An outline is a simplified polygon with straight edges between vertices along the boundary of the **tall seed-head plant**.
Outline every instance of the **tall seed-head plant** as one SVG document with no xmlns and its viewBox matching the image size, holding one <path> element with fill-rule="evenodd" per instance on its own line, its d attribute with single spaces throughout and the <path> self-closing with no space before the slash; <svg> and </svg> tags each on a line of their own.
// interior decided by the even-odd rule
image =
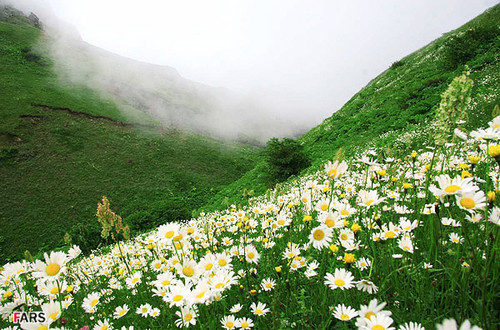
<svg viewBox="0 0 500 330">
<path fill-rule="evenodd" d="M 123 226 L 121 217 L 114 212 L 110 209 L 110 204 L 106 196 L 103 196 L 102 203 L 98 202 L 97 212 L 96 215 L 100 224 L 102 228 L 101 237 L 105 239 L 111 234 L 111 239 L 116 240 L 113 230 L 117 234 L 122 233 L 124 238 L 127 239 L 130 237 L 130 232 L 128 226 Z"/>
<path fill-rule="evenodd" d="M 473 84 L 473 80 L 469 78 L 470 72 L 467 67 L 466 72 L 460 76 L 455 77 L 447 89 L 442 95 L 441 102 L 436 114 L 436 125 L 437 129 L 436 140 L 437 144 L 443 144 L 451 139 L 455 126 L 459 122 L 467 120 L 467 109 L 471 101 L 471 93 Z"/>
</svg>

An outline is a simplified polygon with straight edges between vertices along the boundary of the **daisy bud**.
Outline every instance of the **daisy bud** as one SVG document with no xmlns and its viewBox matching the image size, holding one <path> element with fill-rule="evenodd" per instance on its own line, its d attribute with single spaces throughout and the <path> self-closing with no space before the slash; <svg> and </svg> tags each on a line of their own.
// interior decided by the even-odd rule
<svg viewBox="0 0 500 330">
<path fill-rule="evenodd" d="M 496 197 L 495 191 L 490 191 L 487 194 L 488 200 L 491 204 L 492 203 L 495 201 Z"/>
<path fill-rule="evenodd" d="M 4 300 L 8 299 L 14 294 L 10 291 L 6 291 L 3 295 L 4 296 L 2 296 Z"/>
<path fill-rule="evenodd" d="M 359 224 L 355 223 L 353 223 L 352 227 L 351 225 L 351 230 L 355 233 L 356 233 L 361 230 L 361 226 Z"/>
<path fill-rule="evenodd" d="M 413 188 L 413 185 L 410 183 L 406 182 L 404 183 L 403 184 L 403 189 L 409 189 Z"/>
<path fill-rule="evenodd" d="M 498 158 L 500 155 L 500 145 L 493 145 L 488 148 L 488 153 L 491 157 L 496 158 Z"/>
<path fill-rule="evenodd" d="M 330 249 L 333 253 L 337 253 L 339 249 L 339 247 L 337 245 L 333 244 L 332 243 L 329 247 Z"/>
<path fill-rule="evenodd" d="M 469 162 L 473 165 L 477 164 L 480 160 L 480 157 L 476 156 L 469 156 L 468 158 Z"/>
<path fill-rule="evenodd" d="M 355 258 L 354 254 L 349 253 L 345 253 L 344 256 L 343 261 L 344 259 L 344 263 L 349 264 L 353 263 L 355 262 Z"/>
</svg>

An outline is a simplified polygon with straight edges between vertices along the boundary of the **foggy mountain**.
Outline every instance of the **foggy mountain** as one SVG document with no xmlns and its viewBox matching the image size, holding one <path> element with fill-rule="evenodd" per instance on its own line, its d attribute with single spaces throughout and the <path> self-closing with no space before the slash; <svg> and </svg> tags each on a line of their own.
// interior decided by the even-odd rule
<svg viewBox="0 0 500 330">
<path fill-rule="evenodd" d="M 105 99 L 111 98 L 131 121 L 139 120 L 138 112 L 146 113 L 161 123 L 166 128 L 171 128 L 223 138 L 254 143 L 263 143 L 271 137 L 298 136 L 300 130 L 250 100 L 228 89 L 212 87 L 183 78 L 174 68 L 141 62 L 124 57 L 99 48 L 83 41 L 75 28 L 68 23 L 61 21 L 52 15 L 41 14 L 41 24 L 45 35 L 40 41 L 40 49 L 52 60 L 54 69 L 62 85 L 80 85 L 88 87 L 97 92 Z"/>
</svg>

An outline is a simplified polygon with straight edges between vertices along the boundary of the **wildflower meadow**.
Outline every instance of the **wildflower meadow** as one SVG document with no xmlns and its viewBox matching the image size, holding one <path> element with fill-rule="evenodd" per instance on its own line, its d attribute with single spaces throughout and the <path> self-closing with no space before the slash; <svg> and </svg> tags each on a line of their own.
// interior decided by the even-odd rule
<svg viewBox="0 0 500 330">
<path fill-rule="evenodd" d="M 356 157 L 326 163 L 323 170 L 289 182 L 262 196 L 253 198 L 248 206 L 240 208 L 235 206 L 183 222 L 168 223 L 148 233 L 129 239 L 119 216 L 114 213 L 105 196 L 96 213 L 103 229 L 102 236 L 112 236 L 115 243 L 83 257 L 76 245 L 64 251 L 46 253 L 44 260 L 27 260 L 5 264 L 1 272 L 1 305 L 2 325 L 8 329 L 130 329 L 191 328 L 212 329 L 286 329 L 291 328 L 332 329 L 411 329 L 436 328 L 441 329 L 498 328 L 498 281 L 500 277 L 498 233 L 500 221 L 499 197 L 500 117 L 496 117 L 487 127 L 467 134 L 457 129 L 451 142 L 424 147 L 398 158 L 389 158 L 374 149 L 364 151 Z M 48 315 L 43 323 L 13 323 L 12 315 L 16 311 L 41 311 Z"/>
</svg>

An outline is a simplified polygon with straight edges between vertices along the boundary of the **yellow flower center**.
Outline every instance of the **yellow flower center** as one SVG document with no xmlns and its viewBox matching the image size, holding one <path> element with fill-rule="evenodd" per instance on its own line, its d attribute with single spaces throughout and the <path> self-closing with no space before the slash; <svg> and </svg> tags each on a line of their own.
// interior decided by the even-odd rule
<svg viewBox="0 0 500 330">
<path fill-rule="evenodd" d="M 248 254 L 248 258 L 253 259 L 255 256 L 256 255 L 252 252 L 249 252 Z"/>
<path fill-rule="evenodd" d="M 228 262 L 224 259 L 222 259 L 218 261 L 219 266 L 224 267 L 227 263 Z"/>
<path fill-rule="evenodd" d="M 46 274 L 50 276 L 54 276 L 58 274 L 60 270 L 60 266 L 56 263 L 50 263 L 52 264 L 48 264 L 45 271 L 46 271 Z"/>
<path fill-rule="evenodd" d="M 328 210 L 328 205 L 326 204 L 322 204 L 321 206 L 321 210 L 324 211 Z"/>
<path fill-rule="evenodd" d="M 173 237 L 175 233 L 173 232 L 175 231 L 169 231 L 165 233 L 165 238 L 168 238 L 169 239 Z"/>
<path fill-rule="evenodd" d="M 138 282 L 139 280 L 139 278 L 133 278 L 131 282 L 134 284 Z"/>
<path fill-rule="evenodd" d="M 204 297 L 205 293 L 205 291 L 202 292 L 197 295 L 196 296 L 197 299 L 200 299 Z"/>
<path fill-rule="evenodd" d="M 50 290 L 50 294 L 54 294 L 53 295 L 58 293 L 59 291 L 58 287 L 54 287 Z"/>
<path fill-rule="evenodd" d="M 242 328 L 248 328 L 249 327 L 249 323 L 248 322 L 244 322 L 239 326 Z"/>
<path fill-rule="evenodd" d="M 385 330 L 385 327 L 381 325 L 375 325 L 370 329 L 375 330 Z"/>
<path fill-rule="evenodd" d="M 341 320 L 349 320 L 350 319 L 349 315 L 345 314 L 343 314 L 340 316 Z"/>
<path fill-rule="evenodd" d="M 347 234 L 342 234 L 341 237 L 342 240 L 347 240 L 348 237 Z"/>
<path fill-rule="evenodd" d="M 349 215 L 350 214 L 349 211 L 345 210 L 341 210 L 340 214 L 341 212 L 341 215 Z"/>
<path fill-rule="evenodd" d="M 392 238 L 396 235 L 395 234 L 393 231 L 389 231 L 387 232 L 383 235 L 387 238 Z"/>
<path fill-rule="evenodd" d="M 331 219 L 327 219 L 325 222 L 326 225 L 330 228 L 334 226 L 335 225 L 335 221 Z"/>
<path fill-rule="evenodd" d="M 367 206 L 369 206 L 375 201 L 373 200 L 368 200 L 366 203 Z"/>
<path fill-rule="evenodd" d="M 461 188 L 461 187 L 457 185 L 450 185 L 448 186 L 443 190 L 447 193 L 454 193 L 462 189 Z"/>
<path fill-rule="evenodd" d="M 163 284 L 161 285 L 167 286 L 165 285 L 170 285 L 171 281 L 169 280 L 165 280 L 161 282 Z"/>
<path fill-rule="evenodd" d="M 95 299 L 91 301 L 90 304 L 93 308 L 98 302 L 98 301 L 99 300 Z"/>
<path fill-rule="evenodd" d="M 121 316 L 122 316 L 128 311 L 124 309 L 120 311 L 119 314 Z"/>
<path fill-rule="evenodd" d="M 182 300 L 183 298 L 183 296 L 181 295 L 176 295 L 173 297 L 173 301 L 177 302 Z"/>
<path fill-rule="evenodd" d="M 365 318 L 369 319 L 373 316 L 376 315 L 374 312 L 370 311 L 365 314 Z"/>
<path fill-rule="evenodd" d="M 231 328 L 234 326 L 234 323 L 230 321 L 229 321 L 227 322 L 226 323 L 226 327 Z"/>
<path fill-rule="evenodd" d="M 225 287 L 224 286 L 224 284 L 222 283 L 218 283 L 218 285 L 217 283 L 215 287 L 218 289 Z"/>
<path fill-rule="evenodd" d="M 316 230 L 315 230 L 313 234 L 313 238 L 318 241 L 322 240 L 325 236 L 325 234 L 322 229 L 318 229 Z"/>
<path fill-rule="evenodd" d="M 255 314 L 260 315 L 264 314 L 263 313 L 263 311 L 259 309 L 258 308 L 255 312 Z"/>
<path fill-rule="evenodd" d="M 489 147 L 488 152 L 490 156 L 494 157 L 498 157 L 500 154 L 500 145 L 493 145 Z"/>
<path fill-rule="evenodd" d="M 336 279 L 334 283 L 335 283 L 336 286 L 340 287 L 345 285 L 345 281 L 341 279 Z"/>
<path fill-rule="evenodd" d="M 279 220 L 278 221 L 279 226 L 280 225 L 284 225 L 285 223 L 285 221 L 281 219 Z"/>
<path fill-rule="evenodd" d="M 192 316 L 191 314 L 187 314 L 184 316 L 184 320 L 189 322 L 190 321 L 191 321 L 193 317 Z"/>
<path fill-rule="evenodd" d="M 272 283 L 266 283 L 265 287 L 266 285 L 266 288 L 272 288 Z"/>
<path fill-rule="evenodd" d="M 328 173 L 328 175 L 332 178 L 336 176 L 337 174 L 337 169 L 331 169 Z"/>
<path fill-rule="evenodd" d="M 53 313 L 48 317 L 55 321 L 56 319 L 57 321 L 57 314 L 59 313 L 55 312 L 57 313 Z"/>
<path fill-rule="evenodd" d="M 213 268 L 213 264 L 212 263 L 208 263 L 205 267 L 205 270 L 209 271 L 210 270 Z"/>
<path fill-rule="evenodd" d="M 47 330 L 50 328 L 46 327 L 48 326 L 42 325 L 38 327 L 37 330 Z"/>
<path fill-rule="evenodd" d="M 188 277 L 189 277 L 193 276 L 194 272 L 194 271 L 191 267 L 187 266 L 189 267 L 184 267 L 183 270 L 183 274 Z"/>
<path fill-rule="evenodd" d="M 476 204 L 474 200 L 470 198 L 462 198 L 460 202 L 460 205 L 465 208 L 467 209 L 471 209 L 475 207 Z"/>
</svg>

